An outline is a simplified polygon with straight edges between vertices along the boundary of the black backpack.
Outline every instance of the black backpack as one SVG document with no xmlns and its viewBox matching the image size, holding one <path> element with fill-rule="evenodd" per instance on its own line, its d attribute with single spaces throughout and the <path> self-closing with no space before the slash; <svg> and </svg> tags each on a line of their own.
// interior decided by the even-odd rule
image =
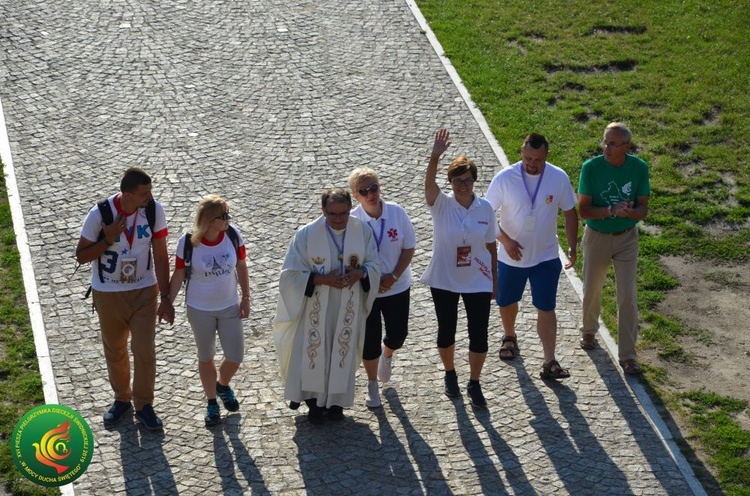
<svg viewBox="0 0 750 496">
<path fill-rule="evenodd" d="M 96 204 L 102 217 L 103 223 L 108 226 L 114 222 L 114 213 L 107 197 Z M 147 220 L 151 233 L 153 242 L 154 227 L 155 225 L 155 200 L 151 199 L 146 205 L 145 210 Z M 97 263 L 98 273 L 101 282 L 104 283 L 102 267 L 101 263 Z M 98 241 L 102 240 L 105 237 L 103 229 L 99 232 Z M 149 253 L 147 269 L 148 271 L 150 269 L 151 261 L 151 253 L 149 247 Z M 84 299 L 88 298 L 92 290 L 92 286 L 90 285 L 84 297 Z"/>
<path fill-rule="evenodd" d="M 193 245 L 191 241 L 191 237 L 192 233 L 187 233 L 185 242 L 184 251 L 185 277 L 185 291 L 187 292 L 192 273 L 192 261 Z M 233 226 L 229 225 L 228 229 L 225 231 L 229 238 L 237 254 L 238 259 L 239 261 L 239 235 L 237 231 Z"/>
</svg>

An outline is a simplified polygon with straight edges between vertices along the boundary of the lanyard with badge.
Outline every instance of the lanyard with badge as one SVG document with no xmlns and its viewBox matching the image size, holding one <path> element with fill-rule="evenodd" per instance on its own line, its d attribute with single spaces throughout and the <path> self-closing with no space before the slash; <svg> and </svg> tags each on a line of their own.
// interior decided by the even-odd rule
<svg viewBox="0 0 750 496">
<path fill-rule="evenodd" d="M 346 233 L 345 229 L 343 233 L 342 240 L 340 247 L 333 232 L 328 223 L 326 221 L 325 225 L 328 233 L 331 239 L 335 245 L 338 252 L 339 268 L 339 274 L 344 274 L 344 262 L 343 264 L 344 256 L 344 249 Z"/>
<path fill-rule="evenodd" d="M 536 223 L 536 218 L 534 214 L 535 202 L 543 177 L 546 167 L 543 168 L 533 194 L 532 196 L 527 183 L 526 174 L 522 163 L 521 166 L 521 173 L 524 186 L 531 202 L 531 212 L 524 219 L 524 231 L 531 232 L 535 231 Z"/>
<path fill-rule="evenodd" d="M 137 257 L 130 255 L 121 257 L 120 282 L 128 283 L 132 283 L 136 281 L 137 267 Z M 133 224 L 129 233 L 126 230 L 125 235 L 129 245 L 128 253 L 132 253 L 132 247 L 135 236 L 136 226 L 139 210 L 138 209 L 132 214 L 134 217 Z"/>
<path fill-rule="evenodd" d="M 381 218 L 379 219 L 381 224 L 380 229 L 380 233 L 379 238 L 374 228 L 371 223 L 367 222 L 370 227 L 373 233 L 376 242 L 378 253 L 380 253 L 380 248 L 381 244 L 384 234 L 384 228 L 385 222 L 381 215 Z"/>
<path fill-rule="evenodd" d="M 463 238 L 463 246 L 457 246 L 456 263 L 456 267 L 470 267 L 472 263 L 471 245 L 466 245 L 466 229 L 467 231 L 466 223 L 469 219 L 471 206 L 470 206 L 461 222 L 461 226 Z"/>
</svg>

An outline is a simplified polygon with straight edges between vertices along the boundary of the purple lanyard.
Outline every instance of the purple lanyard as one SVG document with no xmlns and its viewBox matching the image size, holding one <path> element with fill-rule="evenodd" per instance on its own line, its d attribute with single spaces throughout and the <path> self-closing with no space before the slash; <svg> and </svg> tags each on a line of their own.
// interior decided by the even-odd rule
<svg viewBox="0 0 750 496">
<path fill-rule="evenodd" d="M 342 241 L 341 245 L 339 246 L 334 234 L 331 229 L 328 223 L 326 221 L 326 228 L 329 235 L 331 239 L 335 245 L 338 251 L 338 259 L 340 263 L 340 272 L 343 273 L 344 263 L 343 265 L 344 255 L 344 247 L 346 234 L 346 230 L 344 230 Z"/>
<path fill-rule="evenodd" d="M 383 238 L 384 232 L 384 221 L 382 217 L 382 215 L 380 219 L 381 224 L 380 231 L 380 237 L 376 234 L 375 229 L 368 221 L 368 224 L 373 232 L 373 235 L 376 241 L 378 252 L 380 252 L 380 248 L 381 242 Z"/>
<path fill-rule="evenodd" d="M 535 201 L 542 181 L 546 166 L 543 168 L 534 192 L 533 197 L 529 189 L 526 180 L 526 174 L 523 167 L 523 164 L 521 164 L 521 172 L 524 185 L 528 195 L 531 201 L 531 210 L 534 210 Z"/>
</svg>

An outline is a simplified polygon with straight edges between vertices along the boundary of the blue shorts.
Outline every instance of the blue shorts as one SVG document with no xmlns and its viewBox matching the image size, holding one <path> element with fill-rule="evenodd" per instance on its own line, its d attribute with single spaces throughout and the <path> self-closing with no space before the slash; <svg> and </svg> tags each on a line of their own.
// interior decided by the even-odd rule
<svg viewBox="0 0 750 496">
<path fill-rule="evenodd" d="M 531 284 L 532 303 L 538 310 L 545 311 L 555 310 L 558 284 L 562 266 L 561 259 L 557 258 L 543 262 L 531 267 L 521 268 L 508 265 L 498 261 L 498 289 L 496 299 L 497 304 L 501 307 L 508 306 L 521 300 L 527 281 Z"/>
</svg>

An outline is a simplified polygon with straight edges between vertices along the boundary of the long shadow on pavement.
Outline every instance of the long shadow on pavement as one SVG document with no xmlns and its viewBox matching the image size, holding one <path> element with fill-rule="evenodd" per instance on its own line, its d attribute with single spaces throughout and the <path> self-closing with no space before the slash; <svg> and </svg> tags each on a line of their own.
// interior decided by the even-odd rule
<svg viewBox="0 0 750 496">
<path fill-rule="evenodd" d="M 422 494 L 422 490 L 403 446 L 395 437 L 389 439 L 389 445 L 381 444 L 368 425 L 357 421 L 348 416 L 343 421 L 332 421 L 328 419 L 321 425 L 311 425 L 304 416 L 297 416 L 296 421 L 296 431 L 293 439 L 297 446 L 297 455 L 307 495 L 386 494 L 392 493 L 407 494 Z"/>
<path fill-rule="evenodd" d="M 491 494 L 495 495 L 510 494 L 505 490 L 503 481 L 494 462 L 490 456 L 467 413 L 467 408 L 473 408 L 463 400 L 463 396 L 450 399 L 455 409 L 457 422 L 462 443 L 472 462 L 482 489 L 482 494 Z M 489 410 L 477 410 L 478 416 L 483 416 L 489 421 Z M 527 494 L 534 494 L 533 491 Z"/>
<path fill-rule="evenodd" d="M 570 433 L 565 430 L 551 413 L 544 395 L 539 390 L 527 372 L 522 359 L 518 357 L 512 364 L 517 374 L 523 398 L 532 413 L 531 425 L 569 494 L 582 495 L 599 495 L 605 490 L 612 494 L 628 495 L 633 493 L 624 474 L 602 446 L 590 429 L 588 421 L 576 405 L 577 398 L 575 392 L 561 382 L 545 381 L 559 399 L 561 412 L 568 421 Z"/>
<path fill-rule="evenodd" d="M 633 435 L 633 439 L 648 462 L 653 473 L 668 494 L 685 494 L 684 478 L 666 448 L 661 443 L 656 441 L 657 434 L 634 400 L 631 392 L 611 359 L 605 350 L 597 349 L 588 353 L 611 396 L 627 423 Z"/>
<path fill-rule="evenodd" d="M 246 482 L 246 487 L 250 489 L 253 494 L 270 494 L 262 476 L 257 466 L 240 439 L 241 414 L 226 415 L 220 427 L 213 428 L 213 448 L 216 467 L 221 478 L 222 494 L 244 494 L 245 490 L 237 479 L 235 462 Z"/>
<path fill-rule="evenodd" d="M 416 431 L 404 409 L 396 390 L 388 387 L 384 392 L 385 399 L 392 413 L 399 419 L 405 434 L 410 452 L 419 470 L 419 476 L 426 489 L 427 494 L 439 496 L 452 494 L 443 474 L 436 456 L 433 450 L 420 434 Z M 383 414 L 384 421 L 381 421 L 381 443 L 392 445 L 401 444 Z M 384 430 L 384 424 L 388 424 L 388 431 Z"/>
<path fill-rule="evenodd" d="M 119 424 L 107 430 L 119 432 L 120 436 L 120 453 L 126 494 L 132 496 L 153 494 L 158 495 L 178 495 L 178 489 L 170 465 L 163 452 L 163 445 L 166 437 L 162 431 L 150 432 L 145 430 L 137 424 L 123 421 Z"/>
</svg>

